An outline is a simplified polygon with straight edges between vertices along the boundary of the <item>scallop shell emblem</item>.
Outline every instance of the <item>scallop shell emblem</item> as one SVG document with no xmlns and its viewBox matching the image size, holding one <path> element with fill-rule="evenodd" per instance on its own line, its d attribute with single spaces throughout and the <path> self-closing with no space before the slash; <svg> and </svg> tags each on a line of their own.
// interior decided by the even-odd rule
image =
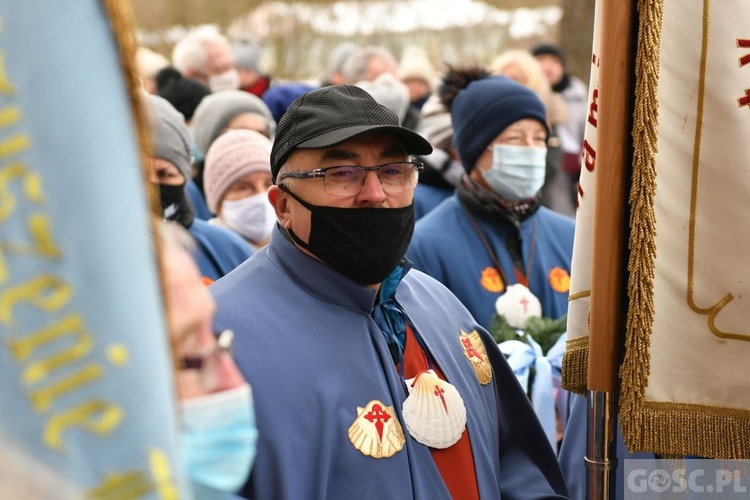
<svg viewBox="0 0 750 500">
<path fill-rule="evenodd" d="M 534 317 L 539 318 L 542 314 L 542 307 L 539 300 L 527 287 L 522 284 L 515 284 L 507 287 L 506 292 L 496 300 L 495 307 L 497 313 L 505 318 L 509 326 L 522 330 L 526 328 L 528 319 Z"/>
<path fill-rule="evenodd" d="M 431 370 L 420 372 L 417 376 L 406 381 L 407 387 L 410 393 L 403 405 L 402 411 L 405 423 L 410 435 L 423 444 L 433 448 L 442 449 L 450 447 L 460 439 L 466 427 L 467 417 L 465 405 L 460 395 L 454 386 L 441 379 Z"/>
<path fill-rule="evenodd" d="M 364 408 L 357 407 L 357 417 L 348 430 L 348 436 L 353 446 L 363 454 L 375 458 L 387 458 L 392 456 L 403 448 L 405 441 L 403 430 L 392 406 L 387 406 L 379 400 L 372 400 Z"/>
<path fill-rule="evenodd" d="M 492 379 L 492 369 L 488 359 L 484 345 L 476 329 L 469 334 L 460 329 L 459 341 L 466 357 L 471 364 L 474 370 L 480 384 L 485 385 L 489 384 Z"/>
</svg>

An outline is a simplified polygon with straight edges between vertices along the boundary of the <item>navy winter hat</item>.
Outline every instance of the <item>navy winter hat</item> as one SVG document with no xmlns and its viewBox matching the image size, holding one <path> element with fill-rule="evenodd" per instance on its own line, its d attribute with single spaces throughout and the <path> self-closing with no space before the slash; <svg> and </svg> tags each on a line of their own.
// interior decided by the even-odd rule
<svg viewBox="0 0 750 500">
<path fill-rule="evenodd" d="M 458 92 L 451 105 L 451 116 L 453 127 L 453 143 L 458 153 L 465 170 L 470 173 L 479 158 L 496 137 L 514 122 L 527 118 L 536 119 L 548 130 L 544 105 L 536 94 L 527 87 L 504 76 L 498 75 L 473 81 Z"/>
<path fill-rule="evenodd" d="M 281 83 L 271 86 L 261 97 L 262 101 L 267 105 L 277 123 L 280 121 L 282 115 L 286 111 L 293 100 L 305 93 L 315 89 L 315 86 L 302 83 Z"/>
</svg>

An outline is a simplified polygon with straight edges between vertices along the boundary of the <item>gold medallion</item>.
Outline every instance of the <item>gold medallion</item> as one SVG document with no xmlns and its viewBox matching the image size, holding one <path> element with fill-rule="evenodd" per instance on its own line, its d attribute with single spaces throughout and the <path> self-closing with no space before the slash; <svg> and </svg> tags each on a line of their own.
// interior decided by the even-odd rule
<svg viewBox="0 0 750 500">
<path fill-rule="evenodd" d="M 405 441 L 404 433 L 392 406 L 387 406 L 379 400 L 372 400 L 363 408 L 357 406 L 357 417 L 348 430 L 348 436 L 353 446 L 363 454 L 375 458 L 387 458 L 392 456 L 403 448 Z"/>
<path fill-rule="evenodd" d="M 485 347 L 476 329 L 469 334 L 460 329 L 459 341 L 466 357 L 470 362 L 474 370 L 478 380 L 483 385 L 487 385 L 492 379 L 492 369 L 488 359 Z"/>
</svg>

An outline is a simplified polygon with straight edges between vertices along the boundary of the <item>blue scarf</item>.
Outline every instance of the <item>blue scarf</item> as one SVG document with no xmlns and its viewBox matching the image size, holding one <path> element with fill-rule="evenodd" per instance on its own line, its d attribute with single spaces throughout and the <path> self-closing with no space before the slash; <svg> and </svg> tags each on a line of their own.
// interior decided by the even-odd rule
<svg viewBox="0 0 750 500">
<path fill-rule="evenodd" d="M 406 314 L 396 300 L 395 295 L 398 285 L 411 267 L 411 263 L 407 261 L 402 261 L 401 265 L 397 266 L 387 278 L 381 283 L 378 302 L 373 309 L 372 316 L 376 323 L 383 333 L 389 346 L 396 345 L 402 355 L 403 353 L 406 341 Z"/>
</svg>

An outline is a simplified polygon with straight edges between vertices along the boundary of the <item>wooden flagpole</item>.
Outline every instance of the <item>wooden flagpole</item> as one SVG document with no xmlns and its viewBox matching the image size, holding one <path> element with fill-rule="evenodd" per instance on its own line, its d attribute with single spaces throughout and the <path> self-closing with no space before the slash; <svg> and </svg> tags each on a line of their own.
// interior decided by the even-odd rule
<svg viewBox="0 0 750 500">
<path fill-rule="evenodd" d="M 622 301 L 626 214 L 625 209 L 625 194 L 631 146 L 631 79 L 633 65 L 634 15 L 634 3 L 630 0 L 604 0 L 602 4 L 599 79 L 598 122 L 591 289 L 588 379 L 588 403 L 589 414 L 587 438 L 587 499 L 614 499 L 614 469 L 616 465 L 616 418 L 617 374 L 620 358 L 623 321 Z"/>
</svg>

